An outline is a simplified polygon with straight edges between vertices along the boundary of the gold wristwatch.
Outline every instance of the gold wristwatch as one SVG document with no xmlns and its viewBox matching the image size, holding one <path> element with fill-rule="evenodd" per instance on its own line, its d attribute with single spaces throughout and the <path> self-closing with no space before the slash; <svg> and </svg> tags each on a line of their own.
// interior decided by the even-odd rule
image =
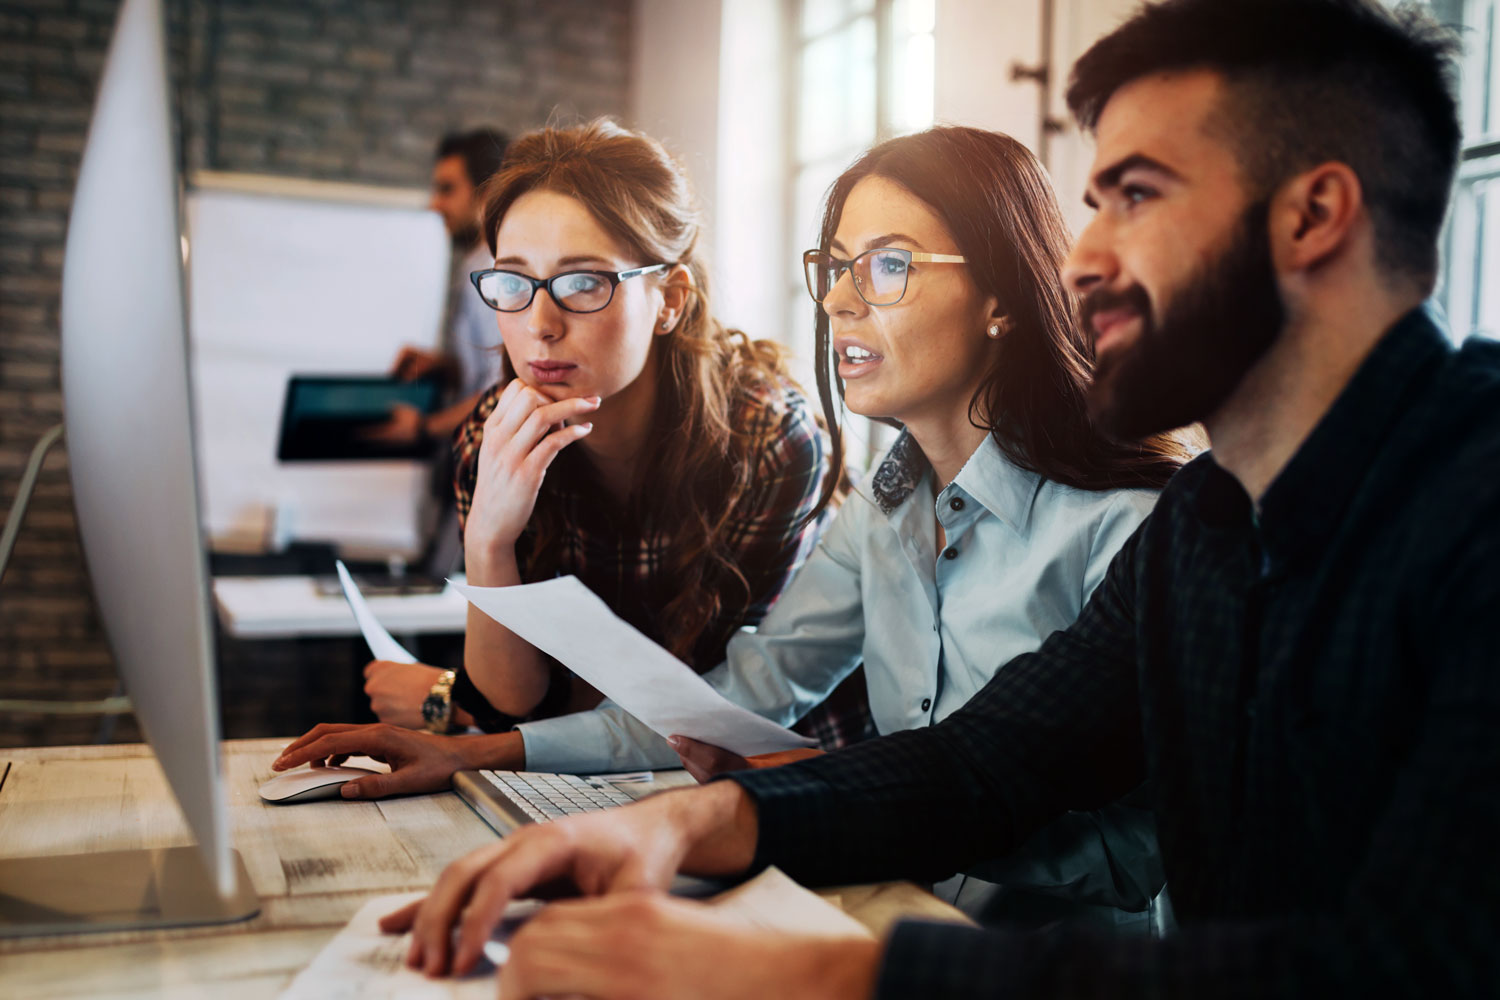
<svg viewBox="0 0 1500 1000">
<path fill-rule="evenodd" d="M 455 678 L 455 671 L 450 669 L 442 672 L 423 702 L 421 710 L 426 729 L 432 733 L 445 734 L 451 731 L 453 710 L 451 691 Z"/>
</svg>

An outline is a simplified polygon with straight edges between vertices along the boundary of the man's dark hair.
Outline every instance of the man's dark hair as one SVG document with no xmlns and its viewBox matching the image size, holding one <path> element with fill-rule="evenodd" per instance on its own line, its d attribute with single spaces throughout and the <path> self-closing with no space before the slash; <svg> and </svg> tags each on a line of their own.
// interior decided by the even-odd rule
<svg viewBox="0 0 1500 1000">
<path fill-rule="evenodd" d="M 1459 46 L 1457 36 L 1410 1 L 1391 12 L 1375 0 L 1167 0 L 1142 7 L 1130 20 L 1091 47 L 1075 64 L 1067 94 L 1068 105 L 1083 128 L 1092 132 L 1112 94 L 1129 83 L 1156 73 L 1207 70 L 1220 74 L 1230 88 L 1216 124 L 1238 152 L 1253 199 L 1266 197 L 1286 179 L 1321 162 L 1342 161 L 1359 177 L 1375 229 L 1378 264 L 1389 272 L 1411 276 L 1429 290 L 1438 270 L 1438 237 L 1444 220 L 1461 141 L 1457 104 L 1451 89 Z"/>
<path fill-rule="evenodd" d="M 486 127 L 463 132 L 446 134 L 438 144 L 435 160 L 440 160 L 452 156 L 462 157 L 471 183 L 478 188 L 499 170 L 509 139 L 507 135 L 498 130 Z"/>
</svg>

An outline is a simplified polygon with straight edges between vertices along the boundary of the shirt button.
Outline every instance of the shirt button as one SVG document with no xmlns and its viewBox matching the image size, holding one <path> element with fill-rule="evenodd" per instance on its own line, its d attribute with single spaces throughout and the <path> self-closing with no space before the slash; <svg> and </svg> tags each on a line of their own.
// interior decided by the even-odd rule
<svg viewBox="0 0 1500 1000">
<path fill-rule="evenodd" d="M 931 698 L 924 698 L 921 703 L 921 710 L 925 712 L 930 710 L 931 706 Z"/>
<path fill-rule="evenodd" d="M 958 550 L 954 547 L 948 547 L 943 553 L 943 558 L 950 560 L 956 559 L 958 556 Z"/>
<path fill-rule="evenodd" d="M 960 497 L 956 496 L 952 498 L 951 497 L 949 505 L 954 512 L 961 511 L 965 508 L 965 501 Z"/>
</svg>

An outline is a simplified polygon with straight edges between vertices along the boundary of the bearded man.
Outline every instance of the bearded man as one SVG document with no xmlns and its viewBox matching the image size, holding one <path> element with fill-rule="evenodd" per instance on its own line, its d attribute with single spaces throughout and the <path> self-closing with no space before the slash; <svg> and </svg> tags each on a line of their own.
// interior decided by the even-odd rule
<svg viewBox="0 0 1500 1000">
<path fill-rule="evenodd" d="M 1168 0 L 1148 7 L 1089 51 L 1075 67 L 1069 105 L 1098 142 L 1087 198 L 1097 211 L 1065 268 L 1096 342 L 1095 417 L 1120 435 L 1143 435 L 1201 420 L 1213 447 L 1174 478 L 1074 625 L 1006 666 L 966 707 L 942 722 L 785 767 L 736 773 L 704 787 L 525 831 L 452 865 L 420 908 L 397 915 L 393 928 L 415 921 L 414 962 L 433 973 L 470 966 L 507 900 L 560 877 L 604 898 L 551 906 L 514 938 L 501 996 L 888 997 L 1494 997 L 1500 985 L 1500 645 L 1490 618 L 1500 601 L 1500 348 L 1485 342 L 1454 349 L 1426 308 L 1461 133 L 1447 83 L 1454 43 L 1413 7 L 1394 14 L 1373 0 Z M 1043 935 L 903 922 L 882 942 L 829 942 L 727 928 L 691 904 L 655 893 L 675 871 L 730 875 L 774 864 L 806 883 L 937 878 L 1013 848 L 1061 812 L 1107 804 L 1148 779 L 1154 791 L 1161 849 L 1180 929 L 1158 940 L 1105 942 L 1066 925 Z M 455 957 L 448 935 L 465 910 Z"/>
</svg>

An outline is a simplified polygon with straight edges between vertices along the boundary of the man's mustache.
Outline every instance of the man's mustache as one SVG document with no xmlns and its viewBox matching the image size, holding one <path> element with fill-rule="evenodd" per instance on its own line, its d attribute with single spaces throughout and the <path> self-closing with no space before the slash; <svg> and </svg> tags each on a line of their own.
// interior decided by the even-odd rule
<svg viewBox="0 0 1500 1000">
<path fill-rule="evenodd" d="M 1151 315 L 1150 299 L 1142 285 L 1134 284 L 1120 290 L 1116 290 L 1103 287 L 1097 288 L 1085 296 L 1080 307 L 1080 318 L 1085 330 L 1092 337 L 1094 331 L 1093 319 L 1099 313 L 1121 308 L 1128 308 L 1149 320 Z"/>
</svg>

